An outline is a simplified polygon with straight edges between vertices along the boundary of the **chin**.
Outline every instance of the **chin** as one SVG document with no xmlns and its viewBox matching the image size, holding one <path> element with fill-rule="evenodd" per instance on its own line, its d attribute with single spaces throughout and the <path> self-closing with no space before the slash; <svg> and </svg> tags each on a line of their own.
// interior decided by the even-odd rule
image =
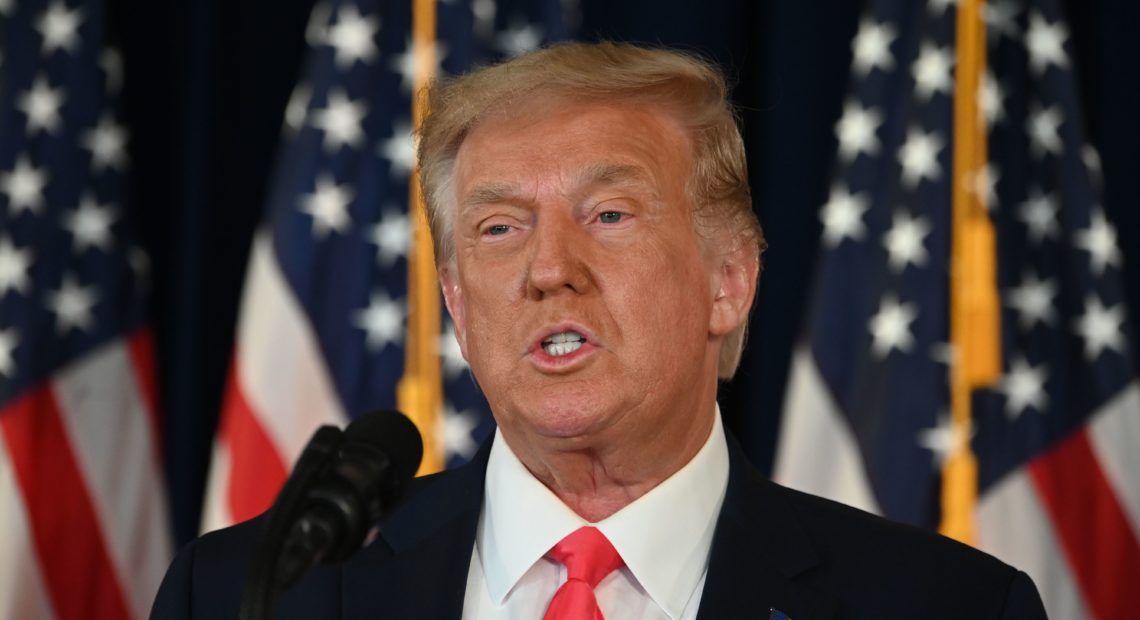
<svg viewBox="0 0 1140 620">
<path fill-rule="evenodd" d="M 538 399 L 526 407 L 528 423 L 541 435 L 558 438 L 570 438 L 586 436 L 603 426 L 611 416 L 606 414 L 614 409 L 613 405 L 598 401 L 599 390 L 594 390 L 560 388 L 542 390 Z"/>
</svg>

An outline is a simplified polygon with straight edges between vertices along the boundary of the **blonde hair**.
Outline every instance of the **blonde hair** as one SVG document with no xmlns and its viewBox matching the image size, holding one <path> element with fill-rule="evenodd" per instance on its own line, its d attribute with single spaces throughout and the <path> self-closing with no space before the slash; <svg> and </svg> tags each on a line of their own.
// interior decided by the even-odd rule
<svg viewBox="0 0 1140 620">
<path fill-rule="evenodd" d="M 709 62 L 675 51 L 604 42 L 558 44 L 449 80 L 433 82 L 426 90 L 428 114 L 419 132 L 419 169 L 437 260 L 441 266 L 454 260 L 453 226 L 455 199 L 453 185 L 454 164 L 461 144 L 473 127 L 490 113 L 501 111 L 528 97 L 555 95 L 583 100 L 619 101 L 658 106 L 674 115 L 688 131 L 693 143 L 693 169 L 687 184 L 695 230 L 702 235 L 712 231 L 731 234 L 733 242 L 755 245 L 758 256 L 765 246 L 762 230 L 752 208 L 744 148 L 723 74 Z M 748 321 L 724 338 L 717 367 L 720 378 L 731 378 L 739 364 Z"/>
</svg>

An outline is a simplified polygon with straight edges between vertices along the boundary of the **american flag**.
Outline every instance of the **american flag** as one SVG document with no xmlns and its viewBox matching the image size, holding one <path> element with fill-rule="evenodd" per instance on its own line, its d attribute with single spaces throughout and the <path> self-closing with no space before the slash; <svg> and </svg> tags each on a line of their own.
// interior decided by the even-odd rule
<svg viewBox="0 0 1140 620">
<path fill-rule="evenodd" d="M 1053 618 L 1118 618 L 1134 616 L 1140 608 L 1140 543 L 1140 392 L 1128 340 L 1122 284 L 1122 259 L 1112 224 L 1099 201 L 1102 180 L 1098 157 L 1084 135 L 1069 29 L 1057 0 L 999 0 L 983 5 L 987 62 L 977 101 L 988 135 L 988 163 L 974 171 L 952 170 L 957 14 L 966 0 L 872 0 L 853 40 L 850 92 L 836 127 L 838 154 L 831 192 L 822 210 L 822 254 L 804 338 L 795 355 L 774 473 L 778 481 L 908 523 L 936 527 L 941 513 L 941 465 L 954 451 L 969 445 L 978 460 L 977 545 L 1032 575 Z M 950 424 L 951 368 L 959 359 L 950 343 L 952 184 L 958 178 L 988 206 L 996 247 L 996 290 L 1000 300 L 1001 377 L 990 386 L 972 392 L 972 433 Z"/>
<path fill-rule="evenodd" d="M 550 0 L 444 0 L 437 7 L 436 67 L 424 66 L 432 56 L 412 44 L 412 3 L 371 0 L 341 0 L 315 5 L 308 29 L 309 63 L 285 111 L 284 144 L 277 167 L 265 224 L 257 234 L 250 259 L 229 388 L 214 451 L 203 526 L 206 531 L 251 517 L 268 507 L 292 463 L 319 424 L 343 422 L 373 410 L 396 407 L 396 386 L 405 368 L 408 263 L 410 239 L 409 180 L 416 154 L 412 135 L 412 93 L 417 71 L 457 75 L 476 64 L 531 50 L 544 42 L 564 39 L 576 9 L 573 2 Z M 426 449 L 443 448 L 450 466 L 468 460 L 494 424 L 459 351 L 451 325 L 444 319 L 438 338 L 446 398 L 437 437 L 425 437 Z"/>
<path fill-rule="evenodd" d="M 133 240 L 125 196 L 129 164 L 126 132 L 119 115 L 124 63 L 108 42 L 105 11 L 99 2 L 70 0 L 0 0 L 0 437 L 0 618 L 144 618 L 172 552 L 160 457 L 152 348 L 143 302 L 147 289 L 147 260 Z"/>
</svg>

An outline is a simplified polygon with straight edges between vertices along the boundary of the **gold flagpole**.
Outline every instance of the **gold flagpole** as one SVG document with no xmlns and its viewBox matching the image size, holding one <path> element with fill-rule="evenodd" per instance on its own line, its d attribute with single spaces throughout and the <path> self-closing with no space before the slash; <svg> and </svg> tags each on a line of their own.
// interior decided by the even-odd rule
<svg viewBox="0 0 1140 620">
<path fill-rule="evenodd" d="M 1001 377 L 1000 305 L 996 285 L 996 240 L 993 225 L 986 210 L 987 164 L 986 126 L 980 114 L 978 96 L 986 60 L 985 33 L 980 0 L 960 0 L 957 11 L 957 68 L 955 74 L 952 215 L 951 291 L 950 333 L 954 361 L 951 366 L 951 419 L 954 447 L 942 470 L 942 534 L 970 544 L 975 540 L 974 512 L 977 498 L 977 462 L 969 444 L 972 436 L 971 395 L 976 388 L 993 384 Z"/>
<path fill-rule="evenodd" d="M 424 457 L 419 471 L 421 475 L 442 469 L 443 459 L 435 440 L 437 433 L 436 427 L 442 404 L 442 383 L 438 349 L 440 318 L 440 296 L 425 205 L 418 181 L 418 165 L 413 168 L 409 191 L 409 209 L 412 214 L 412 242 L 409 256 L 408 293 L 408 316 L 405 371 L 397 387 L 398 407 L 414 421 L 424 440 Z M 435 67 L 436 7 L 435 0 L 413 0 L 413 53 L 416 60 L 413 105 L 413 123 L 417 132 L 426 114 L 426 100 L 418 95 L 433 76 Z"/>
</svg>

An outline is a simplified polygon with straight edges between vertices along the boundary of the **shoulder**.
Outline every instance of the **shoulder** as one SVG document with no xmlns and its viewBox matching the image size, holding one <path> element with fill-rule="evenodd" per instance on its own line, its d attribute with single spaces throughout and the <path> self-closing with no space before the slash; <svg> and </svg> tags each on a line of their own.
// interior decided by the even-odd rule
<svg viewBox="0 0 1140 620">
<path fill-rule="evenodd" d="M 891 521 L 839 503 L 770 483 L 772 491 L 784 499 L 812 542 L 820 560 L 818 568 L 808 578 L 857 607 L 879 609 L 885 618 L 907 610 L 926 609 L 935 617 L 958 617 L 963 613 L 975 617 L 1014 618 L 1045 618 L 1034 584 L 1024 573 L 977 549 L 927 530 Z"/>
</svg>

